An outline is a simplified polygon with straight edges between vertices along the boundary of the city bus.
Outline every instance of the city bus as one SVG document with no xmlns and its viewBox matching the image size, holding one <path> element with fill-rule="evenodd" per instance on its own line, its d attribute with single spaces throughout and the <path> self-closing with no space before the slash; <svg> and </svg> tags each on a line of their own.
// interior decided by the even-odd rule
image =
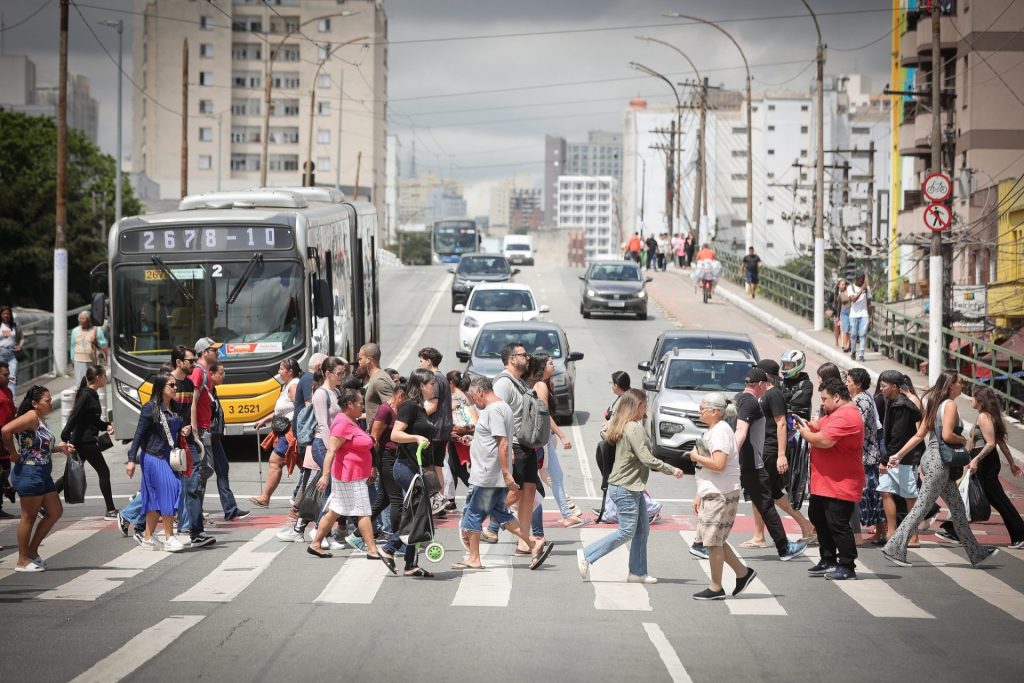
<svg viewBox="0 0 1024 683">
<path fill-rule="evenodd" d="M 270 414 L 283 385 L 277 374 L 280 360 L 296 358 L 304 369 L 313 353 L 339 354 L 352 362 L 361 344 L 379 339 L 378 278 L 375 255 L 378 221 L 376 208 L 367 202 L 347 201 L 337 190 L 309 187 L 210 193 L 184 198 L 177 211 L 124 218 L 110 231 L 108 267 L 113 425 L 122 440 L 133 436 L 140 408 L 151 396 L 150 378 L 169 358 L 176 344 L 191 348 L 198 339 L 207 336 L 223 344 L 217 352 L 226 369 L 225 383 L 218 388 L 228 435 L 251 432 L 255 422 Z"/>
<path fill-rule="evenodd" d="M 467 219 L 447 220 L 437 221 L 433 224 L 431 237 L 432 257 L 432 264 L 457 263 L 462 254 L 479 251 L 482 237 L 475 221 Z"/>
</svg>

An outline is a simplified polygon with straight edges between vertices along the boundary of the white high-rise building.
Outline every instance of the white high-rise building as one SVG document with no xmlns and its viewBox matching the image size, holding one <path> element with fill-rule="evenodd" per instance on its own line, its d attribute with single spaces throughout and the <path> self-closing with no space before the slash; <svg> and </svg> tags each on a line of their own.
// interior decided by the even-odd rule
<svg viewBox="0 0 1024 683">
<path fill-rule="evenodd" d="M 180 196 L 182 77 L 183 42 L 188 41 L 188 192 L 193 193 L 216 189 L 240 189 L 259 185 L 265 85 L 271 53 L 279 46 L 273 62 L 267 157 L 267 185 L 300 185 L 306 159 L 315 163 L 315 182 L 320 185 L 339 184 L 345 192 L 382 203 L 385 183 L 387 75 L 386 45 L 387 21 L 382 0 L 241 0 L 206 2 L 191 0 L 135 0 L 133 76 L 143 91 L 133 90 L 132 168 L 159 183 L 163 197 Z"/>
<path fill-rule="evenodd" d="M 583 230 L 585 238 L 585 256 L 588 260 L 595 257 L 619 254 L 622 237 L 617 205 L 618 190 L 616 178 L 610 176 L 561 176 L 558 180 L 558 229 L 563 230 Z"/>
</svg>

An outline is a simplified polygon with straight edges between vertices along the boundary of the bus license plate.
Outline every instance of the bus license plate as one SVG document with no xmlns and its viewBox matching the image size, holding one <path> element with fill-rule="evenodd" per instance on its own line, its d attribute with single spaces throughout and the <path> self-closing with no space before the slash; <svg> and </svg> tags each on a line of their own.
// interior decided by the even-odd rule
<svg viewBox="0 0 1024 683">
<path fill-rule="evenodd" d="M 260 411 L 260 407 L 258 403 L 254 402 L 239 402 L 226 405 L 226 411 L 227 417 L 233 421 L 243 421 L 257 417 Z"/>
<path fill-rule="evenodd" d="M 625 306 L 625 302 L 621 301 L 609 301 L 608 304 L 610 308 L 624 308 Z"/>
</svg>

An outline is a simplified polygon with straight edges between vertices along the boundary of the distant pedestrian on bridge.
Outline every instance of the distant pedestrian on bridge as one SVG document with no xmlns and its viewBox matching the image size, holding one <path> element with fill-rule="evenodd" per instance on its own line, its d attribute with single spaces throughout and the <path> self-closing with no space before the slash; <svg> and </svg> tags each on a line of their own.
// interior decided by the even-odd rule
<svg viewBox="0 0 1024 683">
<path fill-rule="evenodd" d="M 759 256 L 756 255 L 754 247 L 750 246 L 748 250 L 748 254 L 744 256 L 739 267 L 739 274 L 743 276 L 747 292 L 753 300 L 756 298 L 756 294 L 759 278 L 759 268 L 762 262 Z"/>
</svg>

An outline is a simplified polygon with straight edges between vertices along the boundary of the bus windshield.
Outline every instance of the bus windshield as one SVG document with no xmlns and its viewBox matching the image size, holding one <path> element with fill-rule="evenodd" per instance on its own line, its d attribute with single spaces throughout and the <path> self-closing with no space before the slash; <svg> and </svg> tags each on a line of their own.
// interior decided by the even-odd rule
<svg viewBox="0 0 1024 683">
<path fill-rule="evenodd" d="M 208 336 L 224 344 L 219 355 L 227 360 L 278 355 L 303 343 L 302 319 L 303 279 L 300 265 L 294 262 L 268 261 L 256 263 L 237 296 L 229 304 L 229 297 L 250 264 L 243 262 L 187 264 L 168 263 L 169 274 L 159 263 L 119 266 L 115 275 L 113 345 L 116 351 L 133 355 L 155 364 L 167 361 L 174 346 L 182 344 L 190 348 L 199 339 Z"/>
<path fill-rule="evenodd" d="M 469 253 L 477 250 L 477 228 L 471 223 L 443 222 L 435 224 L 433 232 L 433 245 L 435 253 L 443 255 Z"/>
</svg>

